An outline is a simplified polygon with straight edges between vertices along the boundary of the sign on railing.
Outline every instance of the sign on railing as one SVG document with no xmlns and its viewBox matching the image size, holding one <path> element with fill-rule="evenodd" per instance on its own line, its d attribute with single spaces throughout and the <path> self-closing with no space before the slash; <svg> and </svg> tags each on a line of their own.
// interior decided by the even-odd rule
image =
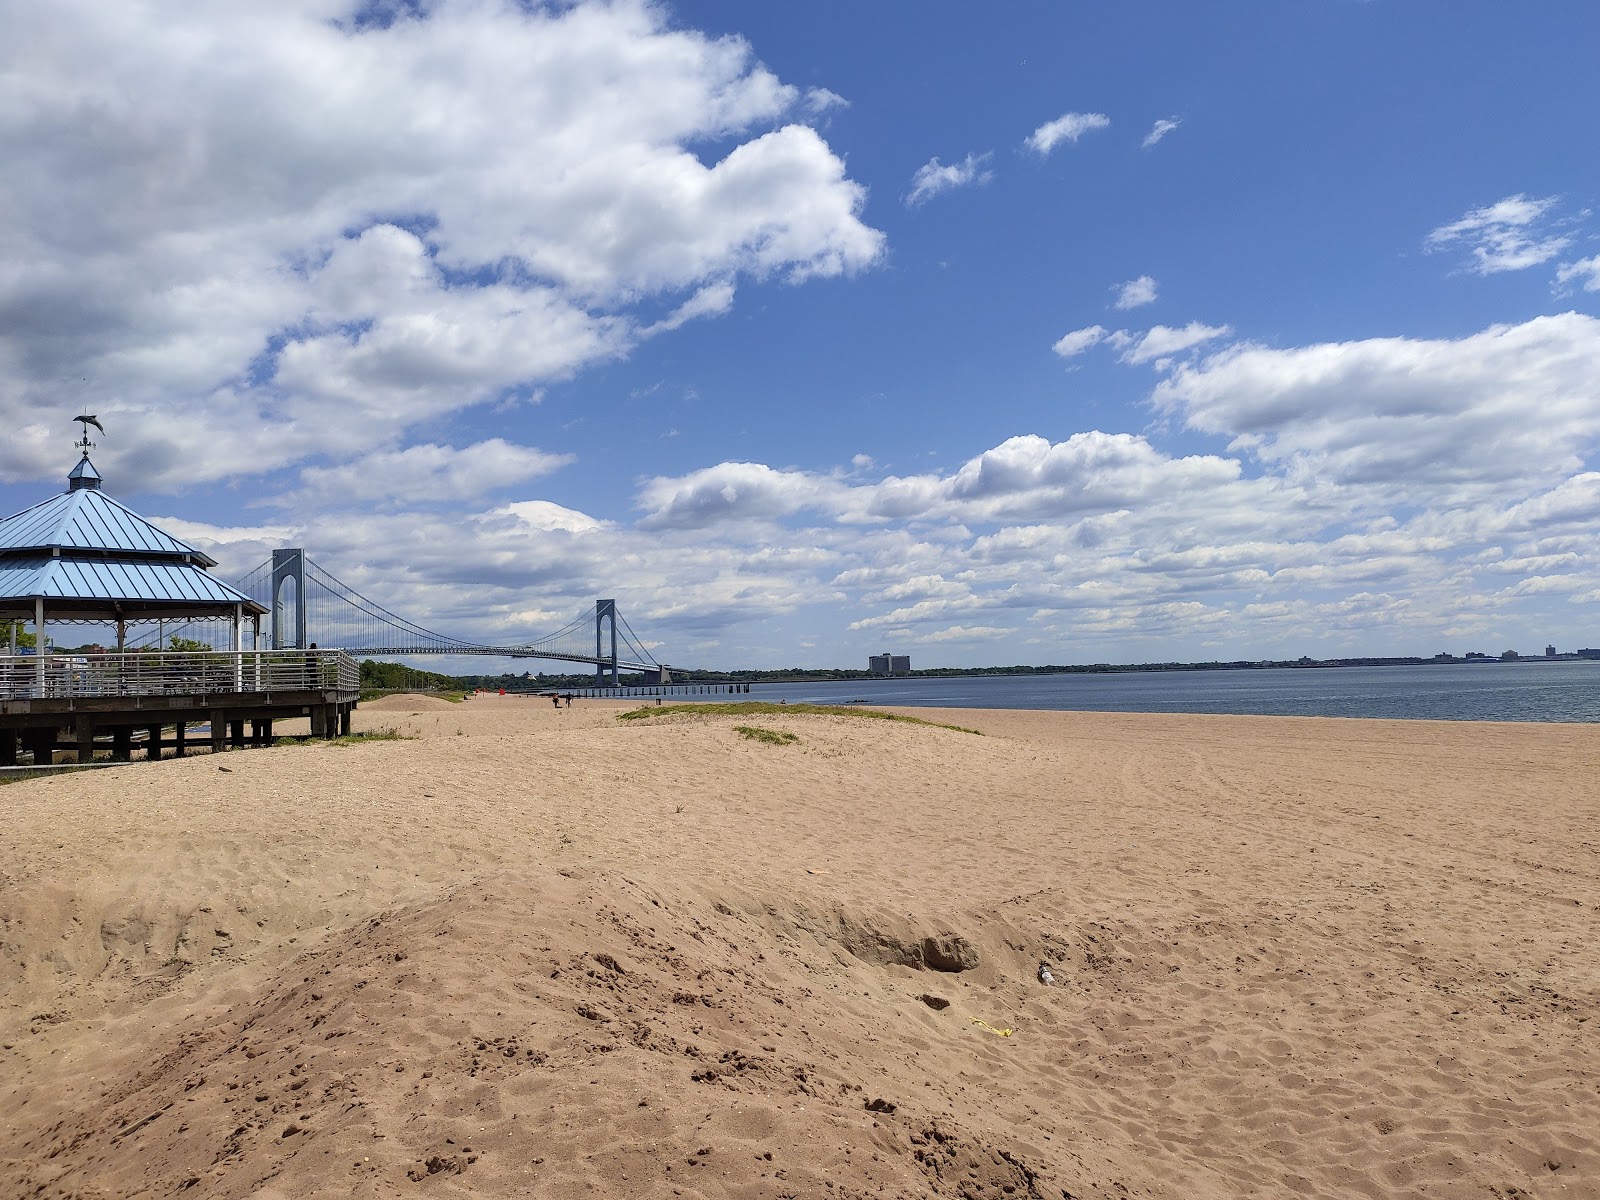
<svg viewBox="0 0 1600 1200">
<path fill-rule="evenodd" d="M 101 697 L 292 691 L 356 691 L 359 687 L 359 664 L 343 650 L 263 650 L 259 651 L 159 651 L 78 655 L 62 654 L 0 656 L 0 699 Z"/>
</svg>

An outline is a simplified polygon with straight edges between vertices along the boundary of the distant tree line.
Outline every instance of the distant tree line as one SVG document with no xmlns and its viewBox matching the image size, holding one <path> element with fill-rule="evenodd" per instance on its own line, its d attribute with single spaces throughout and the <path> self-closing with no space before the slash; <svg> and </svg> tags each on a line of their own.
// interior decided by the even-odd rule
<svg viewBox="0 0 1600 1200">
<path fill-rule="evenodd" d="M 391 690 L 396 691 L 437 691 L 470 690 L 473 685 L 467 684 L 460 678 L 421 670 L 397 663 L 365 659 L 360 664 L 360 687 L 363 692 Z"/>
</svg>

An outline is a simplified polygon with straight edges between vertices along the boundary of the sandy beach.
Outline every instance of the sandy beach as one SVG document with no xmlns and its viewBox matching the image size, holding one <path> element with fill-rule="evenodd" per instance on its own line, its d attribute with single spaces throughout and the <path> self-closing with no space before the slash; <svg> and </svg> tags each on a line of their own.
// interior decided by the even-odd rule
<svg viewBox="0 0 1600 1200">
<path fill-rule="evenodd" d="M 296 745 L 30 779 L 0 790 L 0 1196 L 49 1198 L 354 1196 L 836 1198 L 1600 1197 L 1600 727 L 926 709 L 906 714 L 978 730 L 805 714 L 617 719 L 628 703 L 481 697 L 463 704 L 393 696 L 358 709 L 356 729 L 396 731 L 406 740 Z M 741 737 L 739 723 L 797 736 L 782 746 Z"/>
</svg>

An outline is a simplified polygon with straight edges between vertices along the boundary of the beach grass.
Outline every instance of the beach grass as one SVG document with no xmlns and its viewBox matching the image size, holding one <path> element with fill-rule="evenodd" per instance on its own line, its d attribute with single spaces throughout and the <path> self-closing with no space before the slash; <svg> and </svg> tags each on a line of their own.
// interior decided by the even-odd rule
<svg viewBox="0 0 1600 1200">
<path fill-rule="evenodd" d="M 93 770 L 108 766 L 127 765 L 103 760 L 93 763 L 69 763 L 35 767 L 31 766 L 10 767 L 0 772 L 0 785 Z"/>
<path fill-rule="evenodd" d="M 835 705 L 795 704 L 779 704 L 768 702 L 751 701 L 747 702 L 701 703 L 647 706 L 617 714 L 619 720 L 643 720 L 670 715 L 733 716 L 738 717 L 768 715 L 818 715 L 883 720 L 929 726 L 982 736 L 979 730 L 863 707 Z"/>
<path fill-rule="evenodd" d="M 289 744 L 312 745 L 349 746 L 384 741 L 418 740 L 416 736 L 401 733 L 397 728 L 386 726 L 373 730 L 356 732 L 327 739 L 295 739 Z"/>
<path fill-rule="evenodd" d="M 774 745 L 784 745 L 793 744 L 799 741 L 799 736 L 791 732 L 773 730 L 755 726 L 740 725 L 734 727 L 734 731 L 747 739 Z"/>
</svg>

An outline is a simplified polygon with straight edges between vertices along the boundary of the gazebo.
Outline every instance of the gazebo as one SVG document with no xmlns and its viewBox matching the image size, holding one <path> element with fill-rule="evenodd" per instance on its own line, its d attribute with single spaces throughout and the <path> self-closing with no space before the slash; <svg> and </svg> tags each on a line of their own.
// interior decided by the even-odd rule
<svg viewBox="0 0 1600 1200">
<path fill-rule="evenodd" d="M 216 562 L 203 552 L 157 527 L 104 493 L 101 476 L 89 459 L 87 432 L 65 491 L 0 522 L 0 622 L 9 625 L 8 644 L 0 644 L 0 766 L 16 765 L 19 737 L 39 766 L 51 761 L 64 728 L 81 763 L 92 758 L 96 738 L 102 731 L 110 733 L 113 759 L 129 758 L 135 730 L 145 729 L 148 755 L 156 758 L 167 743 L 183 754 L 189 721 L 210 721 L 213 750 L 245 744 L 244 723 L 251 720 L 253 742 L 270 741 L 273 717 L 311 716 L 314 736 L 346 731 L 359 687 L 355 661 L 341 651 L 263 651 L 257 647 L 262 604 L 207 573 Z M 127 649 L 128 628 L 166 623 L 215 622 L 228 632 L 227 647 L 208 650 Z M 116 651 L 90 654 L 50 652 L 51 631 L 63 625 L 115 627 Z M 30 626 L 34 646 L 18 648 L 18 629 Z M 243 645 L 247 619 L 252 633 L 250 651 Z M 175 739 L 164 744 L 162 730 L 172 725 Z"/>
</svg>

